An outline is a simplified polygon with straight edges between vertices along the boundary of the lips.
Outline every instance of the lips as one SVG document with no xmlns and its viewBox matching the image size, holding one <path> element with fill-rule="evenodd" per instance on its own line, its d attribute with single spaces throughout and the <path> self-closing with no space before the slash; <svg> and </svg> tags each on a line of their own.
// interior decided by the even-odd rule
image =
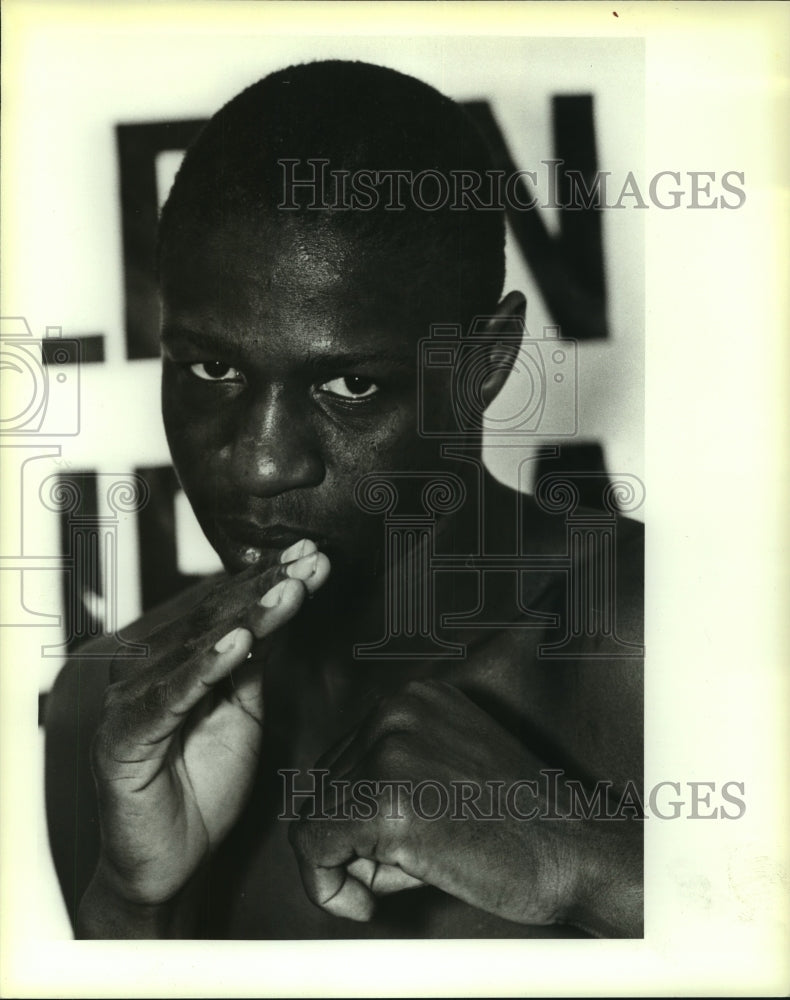
<svg viewBox="0 0 790 1000">
<path fill-rule="evenodd" d="M 225 518 L 215 521 L 218 538 L 218 547 L 222 556 L 229 555 L 233 564 L 248 566 L 259 562 L 265 554 L 280 551 L 305 538 L 310 538 L 322 549 L 326 544 L 325 537 L 307 527 L 277 523 L 271 524 L 262 524 L 250 520 Z"/>
</svg>

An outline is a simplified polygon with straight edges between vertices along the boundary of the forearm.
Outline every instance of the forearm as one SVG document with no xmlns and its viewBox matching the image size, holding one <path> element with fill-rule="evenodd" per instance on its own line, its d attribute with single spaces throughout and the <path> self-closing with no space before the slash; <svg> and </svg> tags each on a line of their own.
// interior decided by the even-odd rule
<svg viewBox="0 0 790 1000">
<path fill-rule="evenodd" d="M 639 938 L 644 934 L 643 840 L 643 821 L 630 818 L 621 820 L 593 819 L 570 823 L 574 829 L 568 831 L 575 840 L 575 873 L 565 918 L 566 922 L 601 937 Z"/>
<path fill-rule="evenodd" d="M 118 892 L 99 865 L 80 903 L 76 921 L 75 934 L 78 939 L 166 939 L 194 937 L 197 924 L 197 911 L 195 896 L 196 878 L 186 885 L 172 900 L 158 904 L 146 904 L 131 901 Z"/>
</svg>

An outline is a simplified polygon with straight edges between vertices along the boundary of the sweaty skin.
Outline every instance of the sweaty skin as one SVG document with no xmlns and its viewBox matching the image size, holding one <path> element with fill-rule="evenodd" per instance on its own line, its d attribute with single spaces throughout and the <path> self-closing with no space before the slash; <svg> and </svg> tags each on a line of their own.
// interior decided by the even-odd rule
<svg viewBox="0 0 790 1000">
<path fill-rule="evenodd" d="M 398 296 L 342 239 L 293 226 L 236 223 L 166 252 L 163 263 L 163 415 L 176 470 L 203 529 L 229 574 L 200 586 L 132 626 L 125 635 L 146 639 L 151 652 L 145 662 L 80 660 L 63 669 L 48 706 L 48 808 L 53 854 L 78 933 L 85 936 L 346 937 L 637 935 L 641 933 L 641 829 L 638 821 L 421 820 L 408 812 L 402 821 L 278 819 L 283 810 L 283 769 L 303 774 L 318 763 L 341 780 L 515 781 L 536 779 L 547 766 L 585 782 L 642 783 L 642 684 L 639 660 L 610 658 L 591 641 L 567 660 L 541 660 L 537 647 L 558 637 L 556 618 L 530 628 L 526 610 L 563 617 L 568 583 L 558 570 L 523 574 L 519 599 L 503 574 L 485 592 L 495 629 L 447 625 L 442 636 L 467 647 L 462 660 L 358 660 L 353 643 L 376 641 L 384 632 L 385 580 L 381 574 L 381 522 L 354 506 L 353 487 L 366 472 L 453 470 L 473 490 L 485 491 L 483 531 L 490 551 L 552 555 L 565 550 L 564 522 L 497 483 L 476 463 L 440 459 L 433 441 L 419 436 L 416 388 L 417 341 L 425 328 L 409 311 L 408 288 Z M 641 643 L 641 538 L 639 526 L 622 520 L 618 532 L 615 613 L 620 640 Z M 475 574 L 438 576 L 436 601 L 445 615 L 469 612 L 479 599 Z M 477 520 L 460 511 L 444 518 L 438 531 L 456 555 L 476 552 Z M 450 413 L 449 400 L 428 384 L 432 427 Z M 498 307 L 503 320 L 524 309 L 523 297 L 512 293 Z M 493 400 L 507 373 L 497 366 L 483 390 Z M 281 603 L 268 608 L 258 602 L 278 584 Z M 216 644 L 232 632 L 232 648 Z"/>
</svg>

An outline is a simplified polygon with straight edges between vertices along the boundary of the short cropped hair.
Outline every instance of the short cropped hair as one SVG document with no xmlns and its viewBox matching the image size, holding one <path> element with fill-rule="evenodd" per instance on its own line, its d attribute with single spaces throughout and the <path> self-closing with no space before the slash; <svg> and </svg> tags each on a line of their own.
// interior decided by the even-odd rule
<svg viewBox="0 0 790 1000">
<path fill-rule="evenodd" d="M 306 226 L 327 227 L 359 244 L 366 262 L 381 268 L 402 295 L 412 297 L 416 316 L 437 309 L 449 310 L 456 321 L 465 322 L 475 315 L 493 313 L 504 282 L 505 222 L 502 208 L 452 207 L 452 201 L 429 210 L 407 197 L 401 211 L 381 197 L 373 208 L 339 207 L 337 173 L 407 171 L 413 178 L 424 170 L 450 178 L 461 170 L 486 176 L 492 165 L 484 140 L 461 106 L 421 81 L 391 69 L 360 62 L 330 60 L 291 66 L 259 80 L 232 99 L 212 117 L 187 151 L 161 215 L 159 238 L 160 264 L 173 237 L 195 238 L 202 228 L 233 217 L 274 219 L 297 216 Z M 311 193 L 294 187 L 297 212 L 283 208 L 286 171 L 298 179 L 311 175 L 310 163 L 324 159 L 330 182 L 321 202 L 334 207 L 310 209 Z M 434 315 L 430 321 L 443 321 L 451 316 Z"/>
</svg>

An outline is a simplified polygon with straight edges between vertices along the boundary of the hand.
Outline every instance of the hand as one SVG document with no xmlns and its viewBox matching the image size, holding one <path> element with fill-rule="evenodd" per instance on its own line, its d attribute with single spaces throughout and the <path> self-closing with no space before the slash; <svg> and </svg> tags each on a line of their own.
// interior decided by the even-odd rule
<svg viewBox="0 0 790 1000">
<path fill-rule="evenodd" d="M 258 761 L 263 717 L 262 667 L 257 653 L 266 654 L 267 644 L 256 648 L 256 660 L 247 660 L 254 641 L 269 638 L 296 614 L 308 594 L 321 586 L 329 574 L 329 561 L 306 539 L 283 552 L 280 563 L 265 570 L 255 567 L 215 587 L 200 604 L 180 619 L 160 627 L 147 637 L 149 652 L 145 661 L 122 659 L 114 660 L 101 718 L 92 746 L 92 763 L 97 789 L 101 831 L 101 854 L 88 899 L 101 900 L 100 908 L 106 912 L 108 896 L 122 907 L 157 907 L 173 899 L 237 820 L 249 792 Z"/>
<path fill-rule="evenodd" d="M 538 778 L 540 763 L 526 752 L 519 742 L 456 688 L 443 682 L 411 682 L 400 694 L 386 699 L 357 731 L 316 765 L 329 771 L 324 783 L 330 792 L 337 786 L 345 801 L 331 795 L 324 801 L 323 818 L 306 819 L 307 809 L 290 830 L 306 891 L 312 901 L 333 914 L 359 920 L 371 919 L 377 895 L 425 884 L 433 885 L 481 909 L 519 922 L 548 923 L 558 919 L 561 889 L 567 878 L 550 837 L 536 823 L 528 834 L 510 820 L 473 818 L 497 810 L 490 784 L 493 779 L 508 787 L 521 778 Z M 368 793 L 371 783 L 377 783 L 376 810 L 354 807 L 355 792 Z M 473 807 L 459 805 L 459 782 L 465 782 L 470 799 L 477 789 Z M 392 790 L 400 784 L 399 796 Z"/>
<path fill-rule="evenodd" d="M 315 765 L 328 771 L 324 781 L 328 794 L 317 817 L 309 802 L 289 831 L 308 898 L 331 914 L 357 920 L 371 920 L 377 896 L 429 884 L 493 915 L 524 924 L 576 923 L 595 933 L 628 934 L 635 931 L 641 900 L 641 871 L 629 859 L 614 877 L 617 900 L 609 913 L 591 914 L 587 902 L 598 899 L 598 879 L 607 886 L 612 880 L 611 861 L 634 853 L 634 831 L 623 840 L 624 823 L 540 818 L 568 811 L 550 795 L 545 766 L 510 734 L 453 685 L 434 681 L 409 684 L 401 694 L 384 700 L 364 724 Z M 534 789 L 507 802 L 507 790 L 526 780 L 535 781 Z M 631 911 L 624 913 L 622 898 L 630 900 Z M 535 819 L 522 818 L 534 809 Z"/>
</svg>

